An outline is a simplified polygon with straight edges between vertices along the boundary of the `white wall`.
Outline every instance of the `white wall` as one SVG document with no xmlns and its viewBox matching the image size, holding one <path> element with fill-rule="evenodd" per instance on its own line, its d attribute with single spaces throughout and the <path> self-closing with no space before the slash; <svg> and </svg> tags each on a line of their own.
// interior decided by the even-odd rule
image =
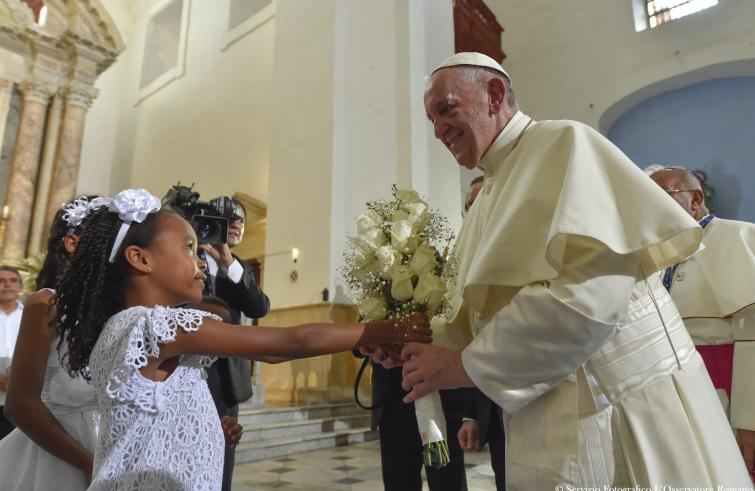
<svg viewBox="0 0 755 491">
<path fill-rule="evenodd" d="M 425 75 L 453 51 L 450 0 L 386 0 L 334 0 L 310 2 L 279 0 L 276 39 L 273 125 L 268 212 L 267 254 L 299 248 L 298 281 L 291 282 L 288 275 L 294 267 L 288 254 L 267 257 L 265 267 L 265 287 L 276 307 L 318 303 L 323 287 L 330 289 L 332 302 L 349 302 L 338 271 L 347 236 L 355 234 L 354 217 L 365 208 L 365 201 L 389 196 L 392 183 L 419 190 L 457 226 L 460 217 L 459 167 L 439 142 L 435 141 L 422 104 Z"/>
<path fill-rule="evenodd" d="M 622 111 L 599 122 L 604 113 L 631 94 L 641 91 L 628 107 L 652 95 L 641 90 L 660 81 L 711 65 L 738 60 L 755 58 L 755 2 L 748 0 L 723 0 L 718 6 L 655 28 L 639 32 L 634 31 L 632 0 L 573 0 L 556 2 L 552 0 L 485 0 L 505 29 L 502 44 L 508 57 L 503 64 L 510 72 L 522 109 L 538 119 L 566 118 L 578 120 L 606 132 Z"/>
<path fill-rule="evenodd" d="M 184 75 L 168 84 L 136 106 L 147 15 L 155 1 L 130 2 L 111 0 L 105 3 L 125 37 L 127 48 L 119 60 L 97 83 L 100 94 L 87 119 L 79 189 L 111 193 L 127 186 L 143 186 L 160 195 L 179 180 L 188 184 L 195 182 L 204 199 L 240 191 L 262 201 L 267 202 L 267 181 L 270 141 L 270 121 L 274 20 L 265 23 L 221 52 L 227 27 L 226 0 L 192 0 L 191 5 Z"/>
</svg>

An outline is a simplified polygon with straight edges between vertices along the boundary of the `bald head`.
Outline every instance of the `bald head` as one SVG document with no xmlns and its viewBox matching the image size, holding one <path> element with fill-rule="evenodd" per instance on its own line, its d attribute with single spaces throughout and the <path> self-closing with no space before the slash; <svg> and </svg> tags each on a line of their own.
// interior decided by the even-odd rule
<svg viewBox="0 0 755 491">
<path fill-rule="evenodd" d="M 705 196 L 703 187 L 697 176 L 691 171 L 687 169 L 679 167 L 680 168 L 666 168 L 652 173 L 650 177 L 665 191 L 691 216 L 697 220 L 699 220 L 706 216 L 709 212 L 705 204 Z"/>
</svg>

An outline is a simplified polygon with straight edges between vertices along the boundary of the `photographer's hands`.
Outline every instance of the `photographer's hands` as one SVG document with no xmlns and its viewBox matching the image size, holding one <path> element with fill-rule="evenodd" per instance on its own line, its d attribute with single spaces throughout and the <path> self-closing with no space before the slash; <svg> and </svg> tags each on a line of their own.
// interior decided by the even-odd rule
<svg viewBox="0 0 755 491">
<path fill-rule="evenodd" d="M 217 262 L 227 268 L 231 266 L 235 259 L 232 254 L 230 248 L 226 242 L 222 244 L 199 244 L 198 248 L 213 258 Z"/>
</svg>

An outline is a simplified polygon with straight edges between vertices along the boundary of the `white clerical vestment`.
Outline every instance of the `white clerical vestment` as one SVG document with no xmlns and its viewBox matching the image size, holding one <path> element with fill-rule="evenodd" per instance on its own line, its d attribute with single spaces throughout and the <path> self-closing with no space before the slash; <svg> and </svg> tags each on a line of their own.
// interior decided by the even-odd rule
<svg viewBox="0 0 755 491">
<path fill-rule="evenodd" d="M 755 431 L 755 225 L 745 222 L 729 220 L 709 216 L 702 240 L 704 248 L 670 272 L 667 285 L 680 313 L 695 344 L 705 360 L 721 401 L 730 417 L 732 427 Z"/>
<path fill-rule="evenodd" d="M 457 276 L 449 291 L 452 304 L 450 331 L 469 331 L 474 338 L 461 354 L 464 368 L 476 385 L 508 413 L 506 487 L 511 491 L 553 490 L 557 484 L 581 486 L 628 485 L 728 485 L 749 489 L 750 480 L 713 386 L 675 307 L 655 273 L 686 258 L 698 248 L 702 232 L 698 224 L 613 145 L 589 127 L 569 120 L 536 122 L 519 112 L 506 126 L 479 163 L 486 174 L 483 189 L 462 226 L 456 246 Z"/>
</svg>

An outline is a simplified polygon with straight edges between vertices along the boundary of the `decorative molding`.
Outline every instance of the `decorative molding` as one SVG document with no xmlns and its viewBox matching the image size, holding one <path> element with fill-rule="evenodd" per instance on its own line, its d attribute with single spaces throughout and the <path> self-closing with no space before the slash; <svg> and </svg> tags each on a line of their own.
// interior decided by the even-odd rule
<svg viewBox="0 0 755 491">
<path fill-rule="evenodd" d="M 99 92 L 96 88 L 89 86 L 72 86 L 64 88 L 60 91 L 62 96 L 64 97 L 67 105 L 77 106 L 86 109 L 88 109 L 96 98 Z"/>
<path fill-rule="evenodd" d="M 24 102 L 30 101 L 33 102 L 37 102 L 41 104 L 47 105 L 55 91 L 55 90 L 47 85 L 30 81 L 25 81 L 19 84 L 19 89 L 22 94 Z"/>
<path fill-rule="evenodd" d="M 232 0 L 225 0 L 226 11 L 222 21 L 224 21 L 223 30 L 225 34 L 222 41 L 221 52 L 226 50 L 233 44 L 245 36 L 263 25 L 275 17 L 277 7 L 276 0 L 272 0 L 269 4 L 253 15 L 238 25 L 233 28 L 229 29 L 228 24 L 230 16 Z"/>
</svg>

